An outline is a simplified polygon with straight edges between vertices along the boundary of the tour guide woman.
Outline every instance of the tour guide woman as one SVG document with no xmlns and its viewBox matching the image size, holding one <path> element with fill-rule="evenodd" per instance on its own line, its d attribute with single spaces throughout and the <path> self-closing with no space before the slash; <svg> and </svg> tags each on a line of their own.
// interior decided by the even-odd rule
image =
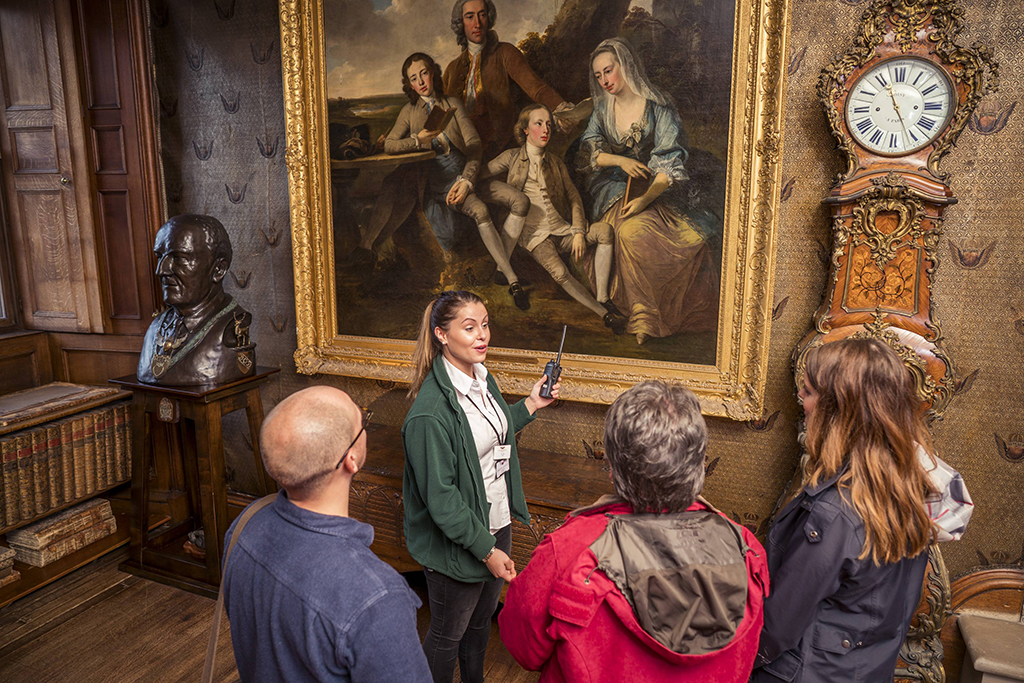
<svg viewBox="0 0 1024 683">
<path fill-rule="evenodd" d="M 417 396 L 402 428 L 405 457 L 403 487 L 406 544 L 413 558 L 425 567 L 432 622 L 423 645 L 435 683 L 451 683 L 457 657 L 464 683 L 482 683 L 484 657 L 490 633 L 490 621 L 496 609 L 502 585 L 517 575 L 511 557 L 511 518 L 530 524 L 515 446 L 515 433 L 532 420 L 537 410 L 553 402 L 538 395 L 544 378 L 536 383 L 528 397 L 508 407 L 492 377 L 483 365 L 491 336 L 487 311 L 479 296 L 465 291 L 444 291 L 425 309 L 414 354 L 414 373 L 410 395 Z M 560 388 L 556 383 L 551 395 L 556 399 Z"/>
</svg>

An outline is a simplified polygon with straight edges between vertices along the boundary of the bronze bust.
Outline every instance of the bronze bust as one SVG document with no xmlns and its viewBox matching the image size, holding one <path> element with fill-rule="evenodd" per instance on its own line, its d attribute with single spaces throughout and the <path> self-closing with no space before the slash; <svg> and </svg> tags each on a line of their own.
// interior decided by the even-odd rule
<svg viewBox="0 0 1024 683">
<path fill-rule="evenodd" d="M 154 246 L 157 263 L 156 274 L 159 279 L 166 309 L 156 316 L 146 333 L 137 372 L 138 381 L 169 386 L 219 385 L 240 379 L 255 372 L 255 344 L 250 341 L 249 332 L 252 316 L 224 291 L 222 283 L 232 260 L 232 250 L 226 230 L 217 219 L 207 215 L 183 214 L 171 218 L 158 231 Z"/>
</svg>

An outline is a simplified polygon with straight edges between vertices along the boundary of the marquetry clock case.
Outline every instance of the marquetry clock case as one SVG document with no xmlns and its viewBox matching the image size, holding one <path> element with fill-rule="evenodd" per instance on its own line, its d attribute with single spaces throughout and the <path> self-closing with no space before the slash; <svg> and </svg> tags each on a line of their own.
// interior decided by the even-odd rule
<svg viewBox="0 0 1024 683">
<path fill-rule="evenodd" d="M 937 248 L 945 211 L 956 202 L 947 174 L 939 169 L 940 160 L 950 151 L 982 97 L 998 88 L 998 68 L 988 48 L 977 44 L 965 49 L 954 42 L 962 27 L 963 11 L 953 0 L 877 0 L 862 16 L 860 31 L 851 48 L 825 68 L 818 82 L 818 94 L 846 165 L 825 201 L 829 208 L 833 235 L 830 269 L 824 300 L 814 316 L 814 327 L 794 350 L 795 381 L 802 387 L 805 353 L 816 346 L 850 337 L 876 337 L 886 342 L 899 354 L 915 378 L 917 391 L 930 418 L 941 417 L 954 392 L 953 364 L 943 347 L 942 333 L 931 302 L 931 288 L 939 262 Z M 900 653 L 895 681 L 944 682 L 943 649 L 939 634 L 950 611 L 951 591 L 941 552 L 933 544 L 922 601 Z"/>
<path fill-rule="evenodd" d="M 863 15 L 860 32 L 850 49 L 827 66 L 819 79 L 818 94 L 846 165 L 825 202 L 829 206 L 834 237 L 826 295 L 814 318 L 814 328 L 799 344 L 794 355 L 797 383 L 801 386 L 804 353 L 814 346 L 852 336 L 880 336 L 899 353 L 915 377 L 917 389 L 931 416 L 940 416 L 954 392 L 953 366 L 943 347 L 941 330 L 931 303 L 931 287 L 939 261 L 936 251 L 945 210 L 956 202 L 947 173 L 938 170 L 940 161 L 952 148 L 982 96 L 998 87 L 998 72 L 989 50 L 983 46 L 959 47 L 954 41 L 962 26 L 963 10 L 951 0 L 877 0 Z"/>
</svg>

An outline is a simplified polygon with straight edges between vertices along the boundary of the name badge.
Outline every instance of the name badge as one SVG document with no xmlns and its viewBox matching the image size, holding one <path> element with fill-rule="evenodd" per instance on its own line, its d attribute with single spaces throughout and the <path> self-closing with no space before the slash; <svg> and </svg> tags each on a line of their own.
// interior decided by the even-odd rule
<svg viewBox="0 0 1024 683">
<path fill-rule="evenodd" d="M 495 479 L 500 479 L 505 473 L 509 471 L 510 467 L 510 460 L 506 459 L 504 460 L 497 460 L 495 463 L 495 473 L 496 471 Z"/>
<path fill-rule="evenodd" d="M 493 452 L 495 461 L 495 478 L 499 480 L 505 473 L 509 471 L 510 467 L 511 445 L 499 445 L 494 448 Z"/>
</svg>

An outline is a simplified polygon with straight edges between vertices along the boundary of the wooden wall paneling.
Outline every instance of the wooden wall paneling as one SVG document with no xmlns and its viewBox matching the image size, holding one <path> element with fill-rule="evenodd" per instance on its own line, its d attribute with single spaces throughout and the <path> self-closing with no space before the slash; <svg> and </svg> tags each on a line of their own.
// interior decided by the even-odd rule
<svg viewBox="0 0 1024 683">
<path fill-rule="evenodd" d="M 150 107 L 140 107 L 140 100 L 151 95 L 151 89 L 136 87 L 148 80 L 148 40 L 145 33 L 137 35 L 138 23 L 132 16 L 141 12 L 138 0 L 73 0 L 72 13 L 76 31 L 84 105 L 83 114 L 91 158 L 90 180 L 95 192 L 92 203 L 100 246 L 99 255 L 110 332 L 117 334 L 145 334 L 157 302 L 151 263 L 152 237 L 159 223 L 151 208 L 159 196 L 155 184 L 157 179 L 143 149 L 156 138 L 142 133 L 154 125 Z M 140 108 L 149 113 L 151 117 L 140 116 Z"/>
<path fill-rule="evenodd" d="M 68 0 L 0 0 L 0 147 L 25 327 L 56 331 L 103 332 L 103 322 L 91 213 L 88 209 L 90 193 L 87 181 L 82 125 L 77 113 L 80 106 Z"/>
<path fill-rule="evenodd" d="M 13 268 L 13 262 L 7 209 L 4 196 L 3 183 L 0 181 L 0 329 L 13 329 L 17 327 L 19 322 L 18 310 L 19 306 Z M 0 166 L 0 177 L 3 173 L 2 166 Z"/>
<path fill-rule="evenodd" d="M 14 392 L 48 383 L 53 381 L 50 352 L 46 332 L 26 332 L 11 332 L 0 336 L 0 395 Z"/>
<path fill-rule="evenodd" d="M 92 335 L 56 333 L 50 335 L 50 349 L 53 362 L 53 374 L 60 381 L 97 385 L 106 385 L 109 379 L 136 373 L 143 337 L 135 335 Z"/>
</svg>

